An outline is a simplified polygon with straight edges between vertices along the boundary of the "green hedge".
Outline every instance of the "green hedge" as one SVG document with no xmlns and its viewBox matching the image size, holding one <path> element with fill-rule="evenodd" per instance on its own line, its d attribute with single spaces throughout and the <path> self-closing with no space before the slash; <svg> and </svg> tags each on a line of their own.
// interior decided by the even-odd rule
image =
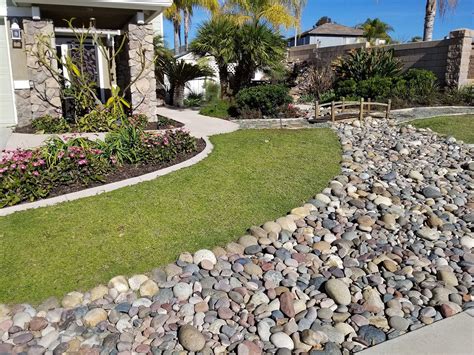
<svg viewBox="0 0 474 355">
<path fill-rule="evenodd" d="M 276 117 L 282 106 L 290 104 L 293 100 L 289 94 L 289 88 L 283 85 L 262 85 L 253 87 L 245 88 L 239 91 L 236 97 L 236 103 L 239 111 L 249 112 L 250 111 L 259 111 L 263 116 Z"/>
</svg>

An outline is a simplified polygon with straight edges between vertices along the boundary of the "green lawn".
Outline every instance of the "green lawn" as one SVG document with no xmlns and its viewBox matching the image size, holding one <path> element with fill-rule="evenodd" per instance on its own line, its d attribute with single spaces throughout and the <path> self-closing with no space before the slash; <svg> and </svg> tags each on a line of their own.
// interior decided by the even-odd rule
<svg viewBox="0 0 474 355">
<path fill-rule="evenodd" d="M 432 130 L 444 135 L 449 135 L 464 141 L 466 143 L 474 144 L 474 115 L 461 115 L 457 116 L 442 116 L 409 122 L 414 126 L 420 128 L 431 128 Z"/>
<path fill-rule="evenodd" d="M 86 290 L 119 274 L 130 274 L 146 272 L 157 266 L 174 261 L 180 252 L 222 245 L 243 235 L 248 227 L 280 217 L 325 187 L 330 179 L 339 172 L 340 148 L 336 134 L 328 129 L 309 129 L 305 130 L 248 130 L 212 137 L 215 151 L 207 158 L 198 164 L 152 181 L 100 195 L 50 207 L 26 211 L 0 218 L 0 303 L 38 302 L 50 296 L 59 297 L 72 290 Z"/>
</svg>

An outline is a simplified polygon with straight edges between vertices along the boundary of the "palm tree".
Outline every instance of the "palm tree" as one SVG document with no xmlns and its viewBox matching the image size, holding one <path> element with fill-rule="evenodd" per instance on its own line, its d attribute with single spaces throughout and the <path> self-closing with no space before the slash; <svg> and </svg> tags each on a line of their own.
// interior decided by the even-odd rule
<svg viewBox="0 0 474 355">
<path fill-rule="evenodd" d="M 219 0 L 182 0 L 183 11 L 184 17 L 184 41 L 185 49 L 188 50 L 189 48 L 189 34 L 191 23 L 191 19 L 195 8 L 200 8 L 208 10 L 212 13 L 216 13 L 219 9 Z"/>
<path fill-rule="evenodd" d="M 233 83 L 233 90 L 235 94 L 244 86 L 249 85 L 253 76 L 257 69 L 267 71 L 280 65 L 284 59 L 286 52 L 286 46 L 283 37 L 277 33 L 265 23 L 245 23 L 235 35 L 236 42 L 235 46 L 237 62 Z"/>
<path fill-rule="evenodd" d="M 207 66 L 188 63 L 182 60 L 178 60 L 172 57 L 165 65 L 163 71 L 167 76 L 170 83 L 170 91 L 172 94 L 173 104 L 178 107 L 184 107 L 184 92 L 186 83 L 192 80 L 207 77 L 213 77 L 213 70 Z"/>
<path fill-rule="evenodd" d="M 297 40 L 299 35 L 301 31 L 301 22 L 302 12 L 304 8 L 307 4 L 307 0 L 290 0 L 290 3 L 293 10 L 295 21 L 295 47 L 297 44 Z"/>
<path fill-rule="evenodd" d="M 290 6 L 291 0 L 227 0 L 225 4 L 225 12 L 236 20 L 240 24 L 248 22 L 252 22 L 256 24 L 262 21 L 266 21 L 275 28 L 282 26 L 289 28 L 295 25 L 295 17 L 291 15 Z"/>
<path fill-rule="evenodd" d="M 172 22 L 174 33 L 174 53 L 179 55 L 179 51 L 181 44 L 181 25 L 182 19 L 181 14 L 181 10 L 183 6 L 182 0 L 174 0 L 172 5 L 164 10 L 164 17 Z"/>
<path fill-rule="evenodd" d="M 227 17 L 220 16 L 209 20 L 199 27 L 196 37 L 191 44 L 191 48 L 194 53 L 201 56 L 210 55 L 214 57 L 218 68 L 221 92 L 221 98 L 226 97 L 229 93 L 229 76 L 228 65 L 236 59 L 235 48 L 235 35 L 238 30 L 238 26 L 233 21 Z"/>
<path fill-rule="evenodd" d="M 439 6 L 439 11 L 441 16 L 445 16 L 444 15 L 448 9 L 454 9 L 457 5 L 459 0 L 427 0 L 426 3 L 425 15 L 424 24 L 424 28 L 423 41 L 431 41 L 432 39 L 434 25 L 438 4 Z"/>
<path fill-rule="evenodd" d="M 377 18 L 373 19 L 369 18 L 363 23 L 358 25 L 357 28 L 364 30 L 364 35 L 368 41 L 372 42 L 377 39 L 383 39 L 388 42 L 392 39 L 387 33 L 393 31 L 393 28 L 388 24 L 384 22 Z"/>
</svg>

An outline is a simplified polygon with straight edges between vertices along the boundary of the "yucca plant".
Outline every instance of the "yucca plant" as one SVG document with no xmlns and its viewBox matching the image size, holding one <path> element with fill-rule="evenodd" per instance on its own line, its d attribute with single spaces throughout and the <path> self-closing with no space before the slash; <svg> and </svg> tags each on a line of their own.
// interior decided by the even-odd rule
<svg viewBox="0 0 474 355">
<path fill-rule="evenodd" d="M 336 76 L 340 80 L 347 80 L 352 79 L 357 82 L 369 79 L 376 76 L 383 77 L 394 77 L 401 73 L 402 65 L 400 61 L 394 57 L 394 52 L 391 50 L 386 50 L 378 48 L 372 49 L 360 49 L 353 51 L 346 56 L 340 58 L 333 64 Z"/>
</svg>

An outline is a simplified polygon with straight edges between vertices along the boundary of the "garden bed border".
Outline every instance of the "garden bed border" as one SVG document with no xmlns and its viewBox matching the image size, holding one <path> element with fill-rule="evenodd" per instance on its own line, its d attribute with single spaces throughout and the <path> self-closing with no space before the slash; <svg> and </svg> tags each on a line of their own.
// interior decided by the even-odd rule
<svg viewBox="0 0 474 355">
<path fill-rule="evenodd" d="M 173 172 L 193 165 L 205 159 L 212 151 L 214 147 L 207 137 L 202 137 L 206 144 L 205 148 L 199 153 L 189 159 L 177 164 L 142 175 L 115 182 L 94 187 L 58 196 L 39 200 L 32 202 L 6 207 L 0 209 L 0 217 L 6 216 L 16 212 L 43 207 L 55 205 L 60 203 L 98 195 L 106 192 L 110 192 L 121 188 L 138 184 L 142 182 L 150 181 Z"/>
</svg>

